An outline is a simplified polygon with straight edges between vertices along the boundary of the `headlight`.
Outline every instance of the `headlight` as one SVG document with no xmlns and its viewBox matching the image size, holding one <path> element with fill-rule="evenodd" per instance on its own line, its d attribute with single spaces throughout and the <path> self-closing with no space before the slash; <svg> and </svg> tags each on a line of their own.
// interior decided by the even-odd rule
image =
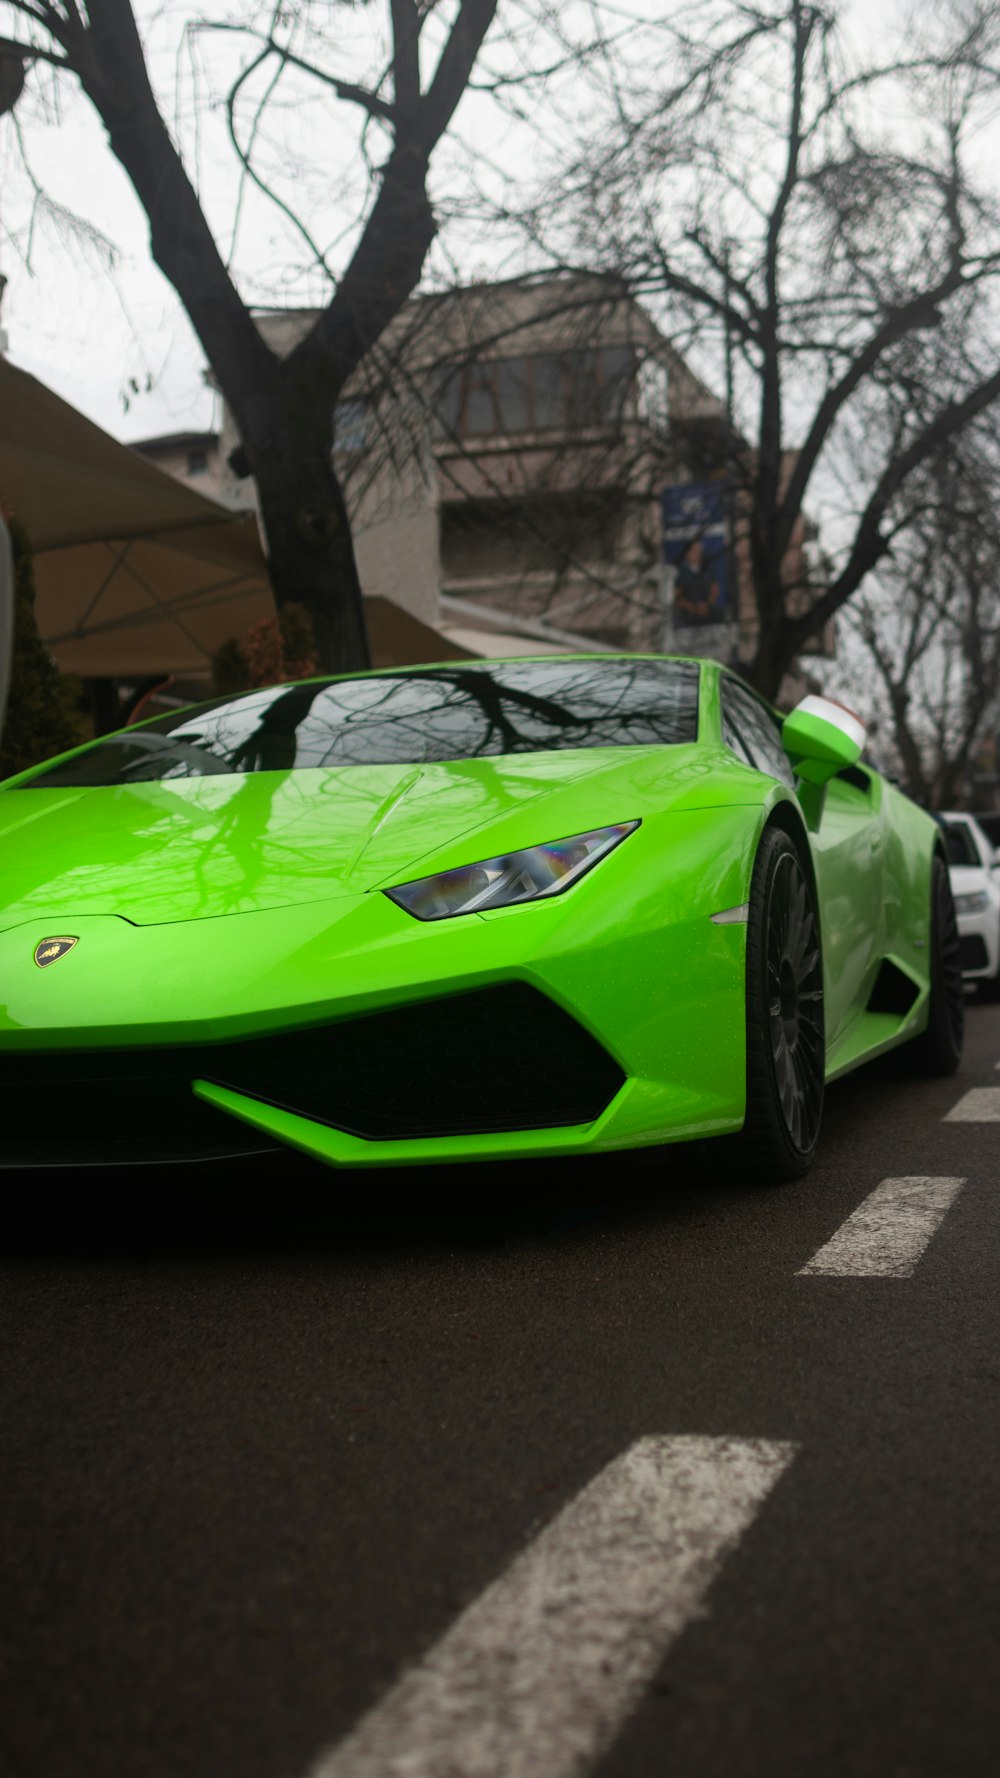
<svg viewBox="0 0 1000 1778">
<path fill-rule="evenodd" d="M 453 869 L 384 891 L 390 898 L 420 920 L 430 921 L 525 902 L 563 892 L 640 825 L 636 820 Z"/>
<path fill-rule="evenodd" d="M 959 895 L 954 898 L 956 914 L 971 914 L 986 911 L 990 905 L 990 897 L 984 890 L 967 894 Z"/>
</svg>

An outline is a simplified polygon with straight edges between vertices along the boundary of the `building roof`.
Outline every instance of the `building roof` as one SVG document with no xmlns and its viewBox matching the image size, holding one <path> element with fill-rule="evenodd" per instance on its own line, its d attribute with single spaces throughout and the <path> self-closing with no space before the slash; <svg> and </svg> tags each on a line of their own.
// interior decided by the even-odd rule
<svg viewBox="0 0 1000 1778">
<path fill-rule="evenodd" d="M 143 455 L 170 449 L 181 450 L 197 448 L 205 449 L 219 446 L 219 433 L 210 429 L 209 431 L 187 431 L 136 440 L 128 441 L 128 448 Z"/>
</svg>

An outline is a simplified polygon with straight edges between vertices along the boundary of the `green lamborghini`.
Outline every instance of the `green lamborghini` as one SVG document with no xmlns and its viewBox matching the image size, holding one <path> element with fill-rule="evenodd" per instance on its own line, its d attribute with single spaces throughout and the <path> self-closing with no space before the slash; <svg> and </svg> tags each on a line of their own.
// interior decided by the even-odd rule
<svg viewBox="0 0 1000 1778">
<path fill-rule="evenodd" d="M 861 759 L 862 728 L 846 710 L 809 697 L 784 722 L 736 676 L 710 661 L 617 654 L 465 663 L 312 680 L 216 699 L 99 739 L 0 785 L 0 1157 L 6 1165 L 193 1159 L 288 1146 L 337 1167 L 598 1153 L 713 1136 L 736 1138 L 747 1172 L 779 1180 L 804 1173 L 816 1150 L 826 1082 L 900 1044 L 921 1071 L 951 1073 L 961 1059 L 963 1003 L 955 922 L 940 828 Z"/>
</svg>

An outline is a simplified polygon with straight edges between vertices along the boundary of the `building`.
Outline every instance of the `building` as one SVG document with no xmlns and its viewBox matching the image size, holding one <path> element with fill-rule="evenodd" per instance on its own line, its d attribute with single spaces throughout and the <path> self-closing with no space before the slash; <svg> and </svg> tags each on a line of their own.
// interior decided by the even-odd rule
<svg viewBox="0 0 1000 1778">
<path fill-rule="evenodd" d="M 637 301 L 612 282 L 592 276 L 570 275 L 485 284 L 415 298 L 407 303 L 347 388 L 335 414 L 334 449 L 349 507 L 362 585 L 479 653 L 522 652 L 525 647 L 683 649 L 737 659 L 752 649 L 754 616 L 745 549 L 732 536 L 739 502 L 728 494 L 722 469 L 733 443 L 724 405 L 692 372 Z M 185 479 L 207 477 L 216 496 L 237 505 L 252 498 L 252 483 L 236 479 L 229 461 L 240 440 L 225 405 L 220 436 L 187 434 L 144 442 L 137 447 Z M 701 489 L 717 518 L 711 527 L 699 520 L 683 548 L 665 550 L 665 496 Z M 264 311 L 255 316 L 262 335 L 278 354 L 290 352 L 316 319 L 313 311 Z M 695 585 L 713 590 L 709 600 L 674 597 Z"/>
<path fill-rule="evenodd" d="M 176 433 L 137 441 L 131 448 L 164 471 L 198 492 L 233 505 L 247 505 L 247 499 L 223 462 L 219 434 L 214 431 Z"/>
</svg>

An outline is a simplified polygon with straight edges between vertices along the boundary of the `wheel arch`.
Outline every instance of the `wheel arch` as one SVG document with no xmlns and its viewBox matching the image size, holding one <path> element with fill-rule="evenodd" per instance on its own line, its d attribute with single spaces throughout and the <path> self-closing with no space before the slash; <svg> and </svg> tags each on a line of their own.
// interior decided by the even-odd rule
<svg viewBox="0 0 1000 1778">
<path fill-rule="evenodd" d="M 771 918 L 771 899 L 780 866 L 796 858 L 816 900 L 816 877 L 806 827 L 791 800 L 776 792 L 760 813 L 748 907 L 746 966 L 747 1087 L 745 1120 L 741 1140 L 745 1159 L 756 1176 L 785 1180 L 800 1178 L 811 1162 L 818 1141 L 824 1091 L 826 1046 L 823 1009 L 821 944 L 800 945 L 789 953 L 789 931 L 808 920 L 810 933 L 818 930 L 818 906 L 815 928 L 802 904 L 801 888 L 785 886 L 785 916 L 779 925 Z M 801 1014 L 800 992 L 819 1004 L 811 1018 Z M 780 966 L 780 1006 L 772 1005 L 773 968 Z M 791 967 L 791 1011 L 785 1012 L 786 967 Z"/>
<path fill-rule="evenodd" d="M 785 832 L 792 841 L 800 857 L 809 882 L 813 897 L 816 922 L 822 943 L 822 923 L 818 881 L 816 875 L 814 858 L 805 822 L 796 802 L 790 797 L 777 797 L 765 812 L 757 840 L 758 847 L 765 831 L 770 827 L 776 827 Z"/>
</svg>

